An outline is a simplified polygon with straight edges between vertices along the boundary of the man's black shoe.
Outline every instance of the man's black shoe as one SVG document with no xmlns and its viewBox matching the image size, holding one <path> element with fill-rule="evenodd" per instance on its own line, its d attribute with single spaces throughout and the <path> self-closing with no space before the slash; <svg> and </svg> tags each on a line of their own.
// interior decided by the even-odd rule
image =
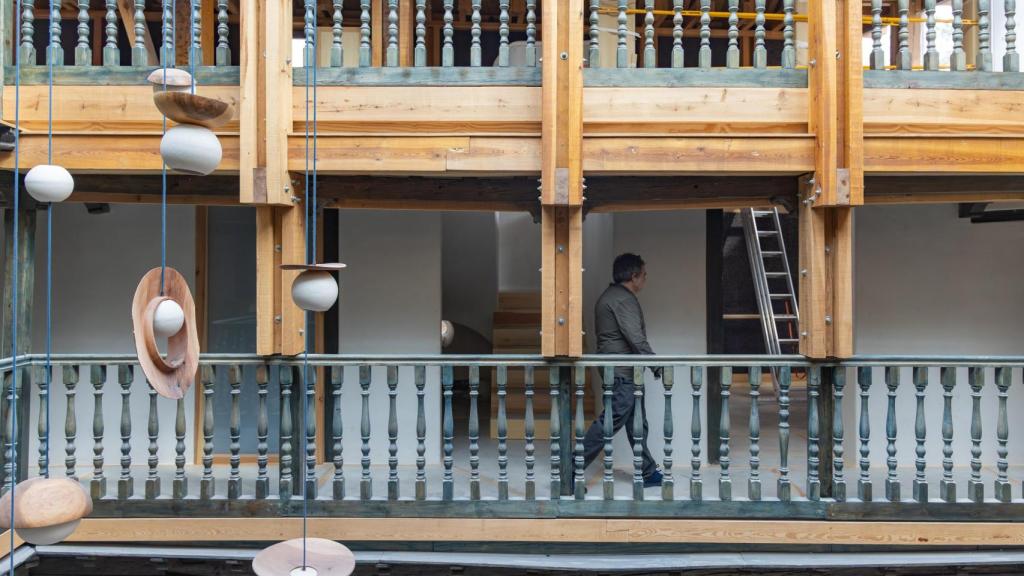
<svg viewBox="0 0 1024 576">
<path fill-rule="evenodd" d="M 644 488 L 657 487 L 662 485 L 663 481 L 663 476 L 660 471 L 656 470 L 644 479 L 644 483 L 643 484 Z"/>
</svg>

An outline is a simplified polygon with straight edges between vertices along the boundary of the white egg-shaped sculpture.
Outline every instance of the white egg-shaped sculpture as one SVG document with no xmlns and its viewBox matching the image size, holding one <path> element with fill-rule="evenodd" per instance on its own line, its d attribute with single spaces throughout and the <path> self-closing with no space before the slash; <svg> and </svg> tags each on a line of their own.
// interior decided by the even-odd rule
<svg viewBox="0 0 1024 576">
<path fill-rule="evenodd" d="M 183 327 L 185 320 L 185 315 L 183 309 L 176 301 L 170 299 L 166 299 L 159 303 L 154 312 L 153 324 L 154 334 L 157 338 L 168 338 L 178 333 Z"/>
<path fill-rule="evenodd" d="M 14 515 L 12 520 L 11 509 L 11 494 L 10 490 L 0 501 L 0 528 L 6 529 L 13 526 L 20 537 L 27 542 L 34 545 L 51 545 L 63 541 L 74 532 L 83 517 L 91 513 L 93 505 L 89 495 L 77 481 L 66 478 L 54 478 L 34 477 L 19 483 L 14 489 Z"/>
<path fill-rule="evenodd" d="M 338 285 L 331 273 L 323 270 L 308 270 L 299 274 L 294 281 L 292 287 L 292 299 L 301 309 L 314 312 L 323 312 L 329 310 L 337 300 L 339 291 Z"/>
<path fill-rule="evenodd" d="M 455 331 L 453 324 L 447 320 L 442 320 L 441 325 L 441 344 L 442 348 L 446 348 L 454 341 Z"/>
<path fill-rule="evenodd" d="M 216 135 L 209 129 L 201 126 L 185 124 L 180 124 L 169 129 L 162 139 L 160 149 L 163 160 L 169 168 L 177 172 L 194 175 L 208 175 L 216 169 L 222 159 L 222 147 Z"/>
<path fill-rule="evenodd" d="M 42 164 L 34 167 L 25 176 L 25 187 L 27 191 L 35 200 L 45 203 L 53 203 L 65 201 L 72 193 L 74 189 L 74 180 L 70 173 L 64 168 L 58 165 Z"/>
</svg>

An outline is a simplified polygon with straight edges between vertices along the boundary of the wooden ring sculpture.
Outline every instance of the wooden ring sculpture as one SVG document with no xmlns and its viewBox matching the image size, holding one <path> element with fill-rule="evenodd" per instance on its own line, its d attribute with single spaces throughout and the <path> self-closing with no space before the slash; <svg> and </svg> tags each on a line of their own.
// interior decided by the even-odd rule
<svg viewBox="0 0 1024 576">
<path fill-rule="evenodd" d="M 93 508 L 92 500 L 78 481 L 67 478 L 54 478 L 34 477 L 17 484 L 14 490 L 14 517 L 12 523 L 11 512 L 11 490 L 0 499 L 0 528 L 5 529 L 13 528 L 25 541 L 35 545 L 51 545 L 64 540 L 76 529 L 82 518 L 90 514 Z"/>
<path fill-rule="evenodd" d="M 160 295 L 161 268 L 154 268 L 145 274 L 137 288 L 133 301 L 132 314 L 137 354 L 142 369 L 150 383 L 159 395 L 172 399 L 182 399 L 194 380 L 198 368 L 199 344 L 195 318 L 195 305 L 188 286 L 183 276 L 172 268 L 165 268 L 164 295 Z M 161 354 L 157 345 L 153 322 L 157 307 L 165 300 L 173 300 L 181 307 L 185 318 L 184 326 L 176 333 L 168 338 L 166 357 Z"/>
<path fill-rule="evenodd" d="M 275 544 L 259 552 L 253 560 L 253 571 L 259 576 L 348 576 L 355 570 L 354 554 L 346 547 L 335 541 L 318 538 L 306 538 L 305 543 L 301 537 Z M 303 566 L 303 550 L 305 544 L 305 566 Z"/>
</svg>

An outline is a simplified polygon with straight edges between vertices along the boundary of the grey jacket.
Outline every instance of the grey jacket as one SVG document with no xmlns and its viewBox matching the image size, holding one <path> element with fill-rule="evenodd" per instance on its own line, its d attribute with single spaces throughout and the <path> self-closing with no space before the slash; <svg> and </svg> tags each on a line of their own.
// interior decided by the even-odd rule
<svg viewBox="0 0 1024 576">
<path fill-rule="evenodd" d="M 644 316 L 638 299 L 629 289 L 619 284 L 610 284 L 595 304 L 595 325 L 598 354 L 626 355 L 630 354 L 653 355 L 654 352 L 647 340 Z M 632 367 L 618 367 L 615 371 L 616 377 L 632 381 L 634 376 Z M 661 369 L 652 368 L 656 376 L 660 376 Z"/>
</svg>

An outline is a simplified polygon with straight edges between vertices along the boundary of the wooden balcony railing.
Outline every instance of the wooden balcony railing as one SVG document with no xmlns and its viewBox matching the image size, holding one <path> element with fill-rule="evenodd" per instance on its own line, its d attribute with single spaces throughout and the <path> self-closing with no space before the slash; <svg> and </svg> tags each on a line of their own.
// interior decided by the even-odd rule
<svg viewBox="0 0 1024 576">
<path fill-rule="evenodd" d="M 40 473 L 77 478 L 90 487 L 97 517 L 216 513 L 272 516 L 298 513 L 291 505 L 307 490 L 314 514 L 542 517 L 554 513 L 568 516 L 940 520 L 1005 520 L 1021 512 L 1021 462 L 1010 459 L 1011 442 L 1024 441 L 1009 417 L 1008 392 L 1024 363 L 1022 358 L 866 358 L 821 365 L 790 357 L 589 357 L 571 364 L 526 357 L 310 357 L 307 378 L 301 378 L 302 361 L 214 355 L 204 358 L 195 391 L 201 402 L 162 400 L 139 379 L 133 357 L 55 357 L 52 387 L 46 388 L 41 357 L 25 357 L 19 364 L 19 431 L 11 430 L 11 362 L 4 363 L 4 481 L 10 485 L 12 449 L 17 446 L 19 478 Z M 646 406 L 650 431 L 638 416 L 626 424 L 636 439 L 645 434 L 665 480 L 660 489 L 644 489 L 642 444 L 632 442 L 624 459 L 613 437 L 611 415 L 603 418 L 603 454 L 590 481 L 584 467 L 585 403 L 598 399 L 608 415 L 615 367 L 627 367 L 641 380 L 648 364 L 664 368 L 664 376 L 634 389 L 635 416 Z M 480 413 L 489 373 L 497 404 L 494 438 L 481 433 Z M 525 411 L 525 428 L 511 432 L 506 414 L 511 404 Z M 596 398 L 585 373 L 601 373 L 602 386 Z"/>
</svg>

